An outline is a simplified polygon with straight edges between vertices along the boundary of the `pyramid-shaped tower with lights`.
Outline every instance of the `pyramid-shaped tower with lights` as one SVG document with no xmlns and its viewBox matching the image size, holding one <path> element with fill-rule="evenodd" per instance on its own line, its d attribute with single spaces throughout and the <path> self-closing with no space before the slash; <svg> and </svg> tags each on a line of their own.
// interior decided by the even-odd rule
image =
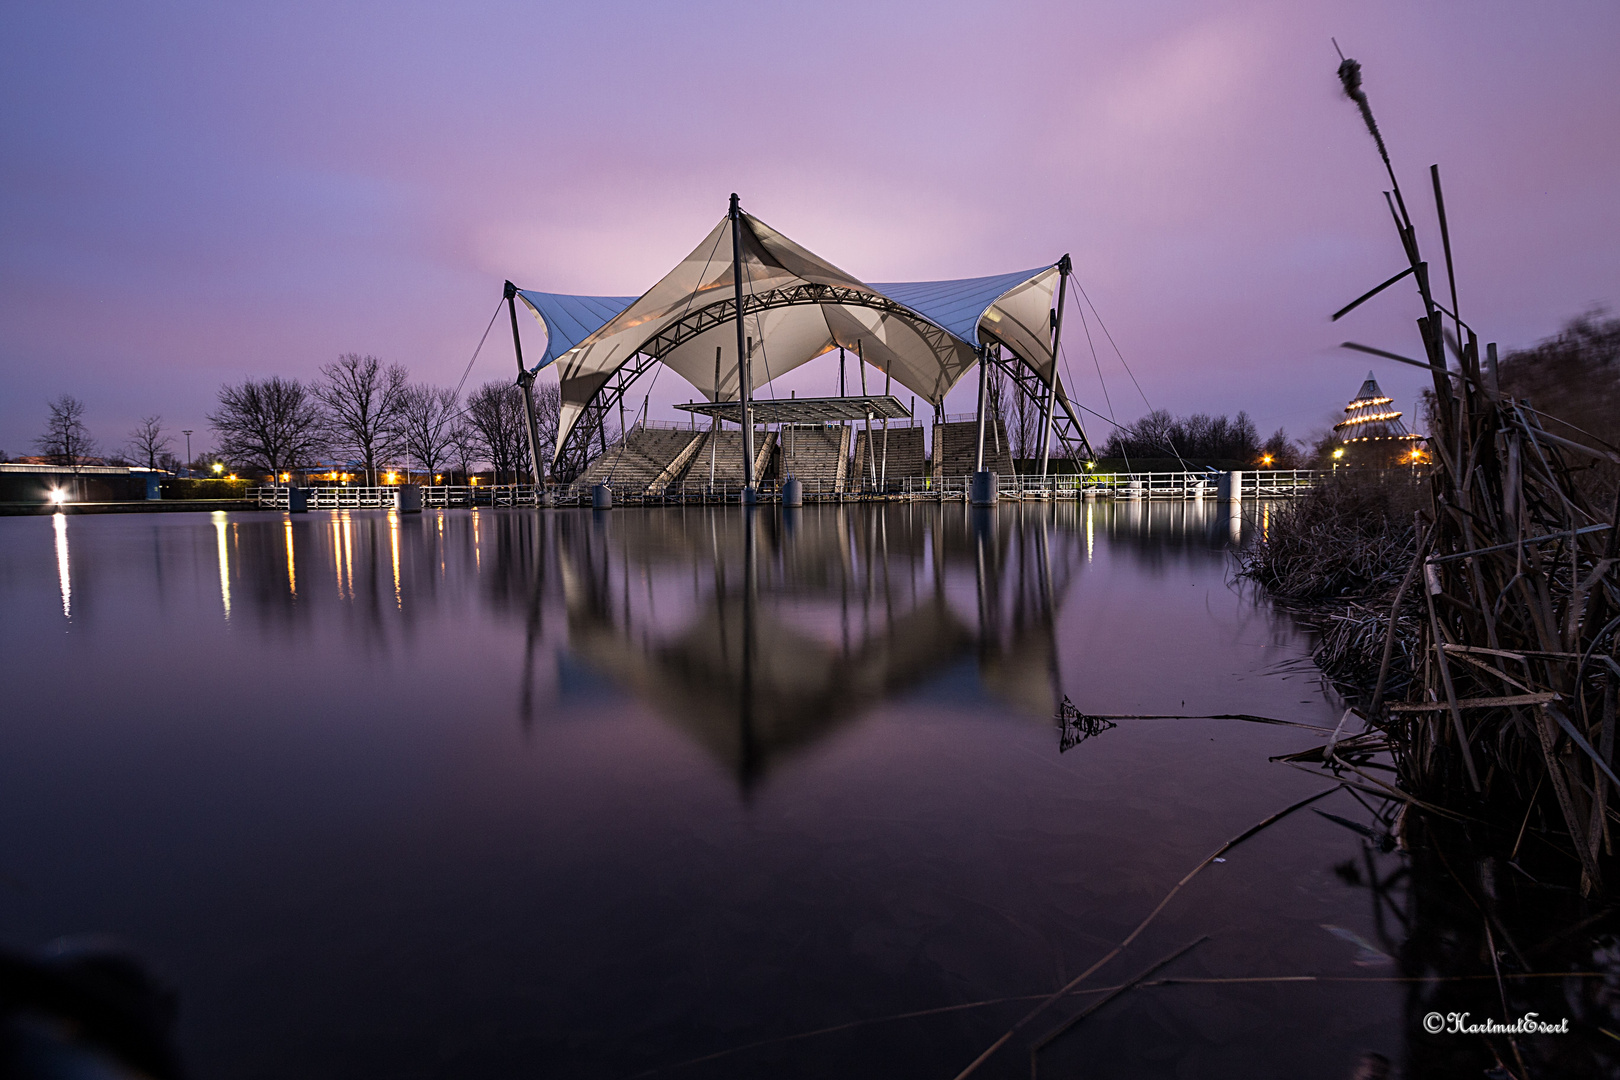
<svg viewBox="0 0 1620 1080">
<path fill-rule="evenodd" d="M 1400 440 L 1403 444 L 1415 441 L 1419 437 L 1409 433 L 1401 421 L 1402 412 L 1393 408 L 1393 399 L 1381 390 L 1373 374 L 1370 370 L 1355 398 L 1345 407 L 1345 418 L 1333 426 L 1340 440 L 1347 443 L 1375 440 Z"/>
</svg>

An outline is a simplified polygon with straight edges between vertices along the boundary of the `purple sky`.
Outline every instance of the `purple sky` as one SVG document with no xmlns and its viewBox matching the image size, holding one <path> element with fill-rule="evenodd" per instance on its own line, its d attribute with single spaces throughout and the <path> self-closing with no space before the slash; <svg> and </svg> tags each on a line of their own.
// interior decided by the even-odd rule
<svg viewBox="0 0 1620 1080">
<path fill-rule="evenodd" d="M 275 373 L 303 376 L 345 351 L 406 363 L 418 378 L 454 385 L 496 304 L 503 278 L 546 291 L 639 294 L 705 235 L 736 189 L 750 212 L 859 277 L 878 281 L 979 275 L 1042 265 L 1066 251 L 1153 405 L 1179 411 L 1249 411 L 1261 427 L 1303 435 L 1332 422 L 1370 364 L 1333 346 L 1346 338 L 1416 354 L 1416 297 L 1403 286 L 1334 326 L 1327 315 L 1402 266 L 1373 145 L 1337 88 L 1331 34 L 1358 60 L 1432 262 L 1441 262 L 1426 167 L 1442 164 L 1464 317 L 1509 348 L 1549 334 L 1568 316 L 1620 298 L 1620 6 L 1609 3 L 1297 3 L 881 4 L 5 4 L 0 21 L 0 451 L 29 453 L 51 396 L 82 396 L 96 437 L 114 447 L 143 413 L 198 431 L 193 448 L 209 446 L 206 417 L 220 382 Z M 1082 402 L 1107 411 L 1078 325 L 1064 349 Z M 1123 421 L 1145 407 L 1110 350 L 1099 354 L 1114 408 Z M 493 334 L 468 384 L 512 374 L 509 338 Z M 1383 387 L 1409 409 L 1422 373 L 1375 361 Z M 829 393 L 837 364 L 819 361 L 778 385 Z M 668 372 L 657 385 L 653 414 L 664 417 L 690 390 Z M 972 387 L 962 384 L 948 408 L 971 409 Z"/>
</svg>

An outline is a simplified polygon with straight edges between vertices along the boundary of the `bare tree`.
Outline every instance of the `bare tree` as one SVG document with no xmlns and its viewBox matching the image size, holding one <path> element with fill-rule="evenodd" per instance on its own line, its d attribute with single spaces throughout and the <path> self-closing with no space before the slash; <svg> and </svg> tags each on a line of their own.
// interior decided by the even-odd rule
<svg viewBox="0 0 1620 1080">
<path fill-rule="evenodd" d="M 466 415 L 478 433 L 479 453 L 493 468 L 498 481 L 519 482 L 530 473 L 528 438 L 520 388 L 508 382 L 488 382 L 469 398 Z M 600 413 L 589 408 L 580 415 L 565 444 L 558 450 L 556 443 L 562 408 L 560 390 L 556 383 L 536 384 L 534 398 L 539 438 L 538 455 L 543 473 L 549 471 L 551 478 L 565 484 L 581 473 L 604 439 Z M 606 435 L 608 442 L 614 437 L 609 429 Z"/>
<path fill-rule="evenodd" d="M 75 468 L 84 463 L 84 459 L 95 453 L 95 444 L 83 420 L 85 406 L 81 399 L 65 394 L 47 404 L 50 413 L 45 432 L 35 440 L 36 448 L 54 463 Z"/>
<path fill-rule="evenodd" d="M 402 393 L 400 406 L 395 419 L 393 431 L 404 454 L 429 476 L 439 470 L 448 459 L 459 410 L 454 390 L 423 385 L 407 386 Z"/>
<path fill-rule="evenodd" d="M 398 451 L 394 434 L 407 383 L 407 369 L 397 364 L 385 366 L 375 357 L 348 353 L 321 368 L 321 378 L 311 388 L 326 412 L 333 448 L 351 454 L 362 463 L 369 483 L 375 483 L 378 466 Z"/>
<path fill-rule="evenodd" d="M 496 482 L 513 481 L 527 462 L 521 387 L 509 382 L 493 381 L 485 384 L 469 397 L 465 416 L 477 435 L 480 455 L 489 462 L 494 472 Z"/>
<path fill-rule="evenodd" d="M 1011 425 L 1012 429 L 1011 440 L 1014 444 L 1018 456 L 1024 458 L 1038 457 L 1041 444 L 1041 422 L 1045 418 L 1036 403 L 1024 391 L 1015 389 L 1012 395 L 1011 410 L 1012 418 Z"/>
<path fill-rule="evenodd" d="M 219 392 L 219 408 L 207 417 L 219 437 L 219 452 L 230 461 L 263 469 L 274 475 L 291 468 L 312 463 L 325 449 L 326 421 L 314 395 L 298 380 L 275 376 L 263 381 L 247 380 L 238 386 L 224 385 Z"/>
<path fill-rule="evenodd" d="M 453 421 L 450 437 L 449 462 L 454 470 L 460 472 L 463 484 L 467 482 L 474 464 L 478 459 L 480 452 L 480 441 L 477 429 L 471 422 L 464 410 Z"/>
<path fill-rule="evenodd" d="M 144 461 L 148 469 L 157 469 L 162 458 L 167 456 L 172 440 L 164 435 L 161 416 L 156 415 L 142 418 L 141 422 L 129 433 L 129 449 L 132 457 L 138 461 Z"/>
<path fill-rule="evenodd" d="M 998 364 L 991 364 L 986 371 L 987 415 L 990 422 L 987 437 L 987 452 L 997 453 L 1001 450 L 1000 441 L 1005 435 L 1011 443 L 1011 434 L 1007 421 L 1007 396 L 1008 380 L 1005 372 Z M 1005 450 L 1013 457 L 1022 453 L 1021 448 L 1015 442 Z"/>
<path fill-rule="evenodd" d="M 540 458 L 543 469 L 555 446 L 556 452 L 550 466 L 553 480 L 568 484 L 581 474 L 590 460 L 619 437 L 604 410 L 594 407 L 585 408 L 578 416 L 565 443 L 558 448 L 556 444 L 561 412 L 560 389 L 555 383 L 537 387 L 536 400 L 540 438 Z"/>
<path fill-rule="evenodd" d="M 1224 415 L 1193 414 L 1179 419 L 1163 409 L 1152 411 L 1131 425 L 1117 429 L 1111 435 L 1106 451 L 1107 456 L 1169 457 L 1248 462 L 1259 458 L 1263 445 L 1252 419 L 1243 410 L 1230 418 Z M 1286 442 L 1286 433 L 1279 431 L 1273 438 L 1279 447 Z"/>
</svg>

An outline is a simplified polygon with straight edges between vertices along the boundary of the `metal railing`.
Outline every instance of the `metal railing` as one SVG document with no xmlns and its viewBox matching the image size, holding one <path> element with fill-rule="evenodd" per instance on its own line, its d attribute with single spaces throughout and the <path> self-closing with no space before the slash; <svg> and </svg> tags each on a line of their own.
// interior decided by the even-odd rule
<svg viewBox="0 0 1620 1080">
<path fill-rule="evenodd" d="M 1221 473 L 1188 471 L 1180 472 L 1127 472 L 999 476 L 999 495 L 1005 500 L 1106 498 L 1125 501 L 1215 499 L 1219 494 Z M 423 505 L 430 508 L 538 506 L 591 506 L 593 485 L 575 484 L 539 488 L 527 484 L 422 486 Z M 804 500 L 807 504 L 891 499 L 947 501 L 966 500 L 972 476 L 961 476 L 892 478 L 884 485 L 853 477 L 840 489 L 833 479 L 801 479 Z M 744 485 L 739 481 L 688 481 L 663 485 L 611 483 L 615 505 L 703 505 L 740 503 Z M 1302 494 L 1328 473 L 1310 470 L 1243 470 L 1238 491 L 1243 499 L 1289 498 Z M 393 509 L 397 487 L 342 486 L 306 488 L 308 509 Z M 288 509 L 288 488 L 264 486 L 249 489 L 248 496 L 264 509 Z M 756 485 L 761 501 L 774 502 L 780 497 L 780 481 L 763 479 Z"/>
<path fill-rule="evenodd" d="M 1241 495 L 1245 498 L 1263 498 L 1292 497 L 1311 487 L 1321 479 L 1330 476 L 1329 471 L 1296 469 L 1292 470 L 1269 470 L 1243 471 L 1240 486 Z"/>
</svg>

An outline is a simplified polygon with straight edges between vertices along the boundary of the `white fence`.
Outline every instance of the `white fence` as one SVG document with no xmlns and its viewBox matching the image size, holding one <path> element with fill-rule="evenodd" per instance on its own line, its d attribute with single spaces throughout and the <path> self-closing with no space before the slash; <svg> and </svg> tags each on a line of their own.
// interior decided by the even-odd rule
<svg viewBox="0 0 1620 1080">
<path fill-rule="evenodd" d="M 1005 500 L 1106 498 L 1125 501 L 1215 499 L 1224 473 L 1186 471 L 1056 474 L 1044 478 L 1028 475 L 1000 477 L 1000 497 Z M 421 488 L 425 508 L 529 506 L 541 505 L 590 506 L 591 490 L 585 485 L 556 486 L 538 490 L 532 485 L 434 485 Z M 971 476 L 897 478 L 884 485 L 854 482 L 840 492 L 830 481 L 805 482 L 802 491 L 806 503 L 875 500 L 953 501 L 966 499 Z M 624 484 L 612 485 L 616 504 L 668 505 L 737 503 L 741 500 L 742 484 L 686 483 L 648 488 Z M 1240 497 L 1247 499 L 1289 498 L 1302 493 L 1328 474 L 1310 470 L 1248 470 L 1241 472 Z M 308 509 L 393 509 L 398 487 L 343 486 L 305 488 Z M 266 486 L 250 489 L 249 496 L 263 509 L 288 509 L 288 488 Z M 773 480 L 758 484 L 761 501 L 776 501 L 781 484 Z"/>
</svg>

